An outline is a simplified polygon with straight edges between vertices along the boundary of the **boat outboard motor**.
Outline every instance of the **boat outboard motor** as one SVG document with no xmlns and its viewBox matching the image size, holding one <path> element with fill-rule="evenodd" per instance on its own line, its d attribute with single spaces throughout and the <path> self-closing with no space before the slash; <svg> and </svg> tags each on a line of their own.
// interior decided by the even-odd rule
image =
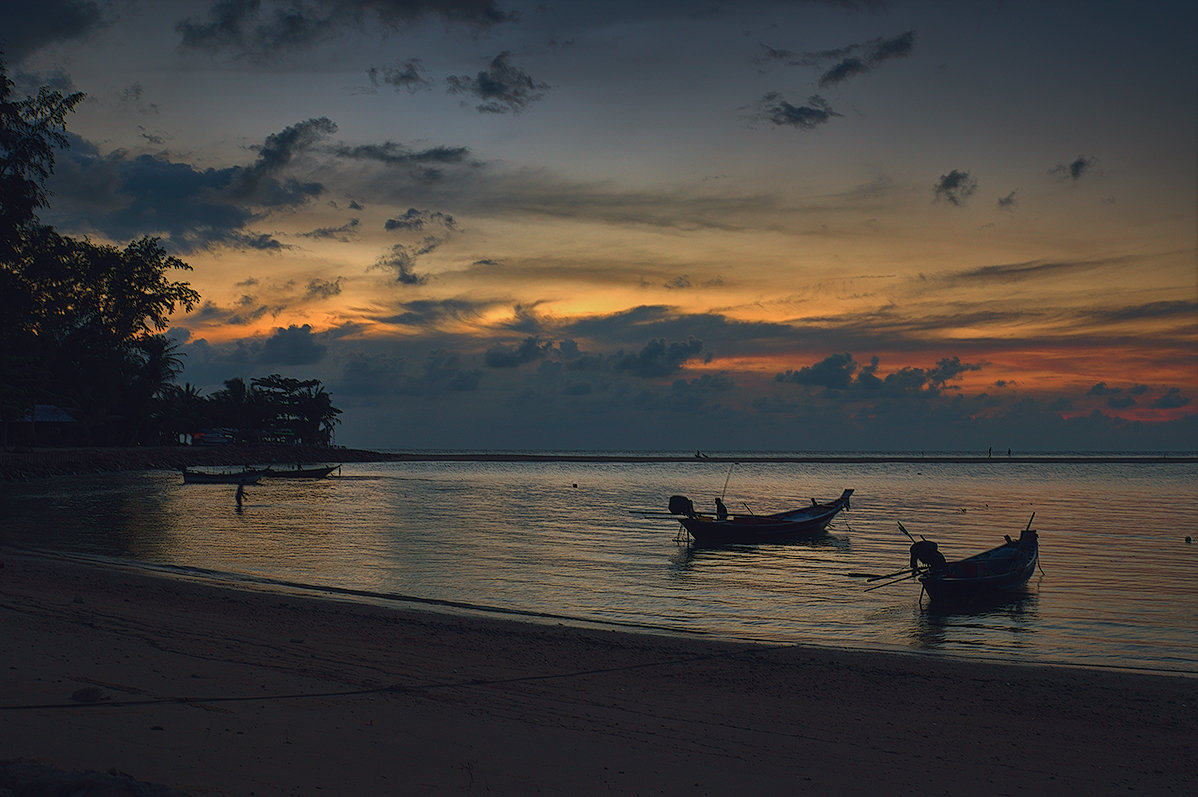
<svg viewBox="0 0 1198 797">
<path fill-rule="evenodd" d="M 690 516 L 694 516 L 695 512 L 693 502 L 685 496 L 679 495 L 670 496 L 668 507 L 671 514 Z"/>
<path fill-rule="evenodd" d="M 910 566 L 912 570 L 916 569 L 918 564 L 922 563 L 933 569 L 941 568 L 947 564 L 945 556 L 939 552 L 937 544 L 933 541 L 921 540 L 912 544 L 910 548 Z"/>
</svg>

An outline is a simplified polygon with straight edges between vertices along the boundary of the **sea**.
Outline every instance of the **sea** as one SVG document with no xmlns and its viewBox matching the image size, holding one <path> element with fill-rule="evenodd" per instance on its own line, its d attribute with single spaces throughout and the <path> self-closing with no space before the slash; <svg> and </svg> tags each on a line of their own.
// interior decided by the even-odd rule
<svg viewBox="0 0 1198 797">
<path fill-rule="evenodd" d="M 706 459 L 689 452 L 528 452 L 536 461 L 495 461 L 493 452 L 455 452 L 452 462 L 434 458 L 448 452 L 407 452 L 428 460 L 348 464 L 321 481 L 270 479 L 250 487 L 240 509 L 231 485 L 185 484 L 175 471 L 124 472 L 60 477 L 0 485 L 0 544 L 87 560 L 113 561 L 183 578 L 219 579 L 343 600 L 649 633 L 1067 665 L 1198 675 L 1198 543 L 1198 460 L 1182 455 L 1065 452 L 1029 458 L 967 458 L 936 452 L 815 453 L 711 452 Z M 901 579 L 911 541 L 899 527 L 934 542 L 951 561 L 991 548 L 1029 526 L 1039 531 L 1041 565 L 1024 592 L 997 602 L 942 608 L 931 604 L 916 581 Z M 851 510 L 838 516 L 825 536 L 802 542 L 707 549 L 692 546 L 677 521 L 664 515 L 670 495 L 686 495 L 705 510 L 721 495 L 731 511 L 763 514 L 834 498 L 852 487 Z"/>
</svg>

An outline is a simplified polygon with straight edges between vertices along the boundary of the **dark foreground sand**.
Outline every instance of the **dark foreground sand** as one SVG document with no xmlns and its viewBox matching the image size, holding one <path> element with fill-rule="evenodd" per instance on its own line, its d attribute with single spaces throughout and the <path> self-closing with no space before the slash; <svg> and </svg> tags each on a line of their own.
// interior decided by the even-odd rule
<svg viewBox="0 0 1198 797">
<path fill-rule="evenodd" d="M 1198 678 L 993 664 L 911 655 L 733 644 L 387 609 L 151 576 L 131 571 L 0 549 L 0 793 L 247 795 L 936 794 L 1198 794 L 1196 747 Z M 93 786 L 52 792 L 67 783 Z M 70 771 L 94 773 L 71 781 Z M 22 791 L 40 778 L 41 790 Z"/>
</svg>

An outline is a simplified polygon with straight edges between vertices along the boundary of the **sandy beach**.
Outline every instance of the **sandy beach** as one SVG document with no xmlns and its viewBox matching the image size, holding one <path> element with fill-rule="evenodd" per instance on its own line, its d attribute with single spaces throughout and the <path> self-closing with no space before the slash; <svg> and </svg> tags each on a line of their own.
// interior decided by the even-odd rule
<svg viewBox="0 0 1198 797">
<path fill-rule="evenodd" d="M 139 795 L 640 794 L 1182 794 L 1194 792 L 1198 679 L 1180 676 L 969 661 L 912 654 L 744 644 L 379 607 L 158 575 L 24 551 L 2 550 L 0 576 L 0 794 L 60 794 L 52 788 L 73 783 L 71 794 Z"/>
</svg>

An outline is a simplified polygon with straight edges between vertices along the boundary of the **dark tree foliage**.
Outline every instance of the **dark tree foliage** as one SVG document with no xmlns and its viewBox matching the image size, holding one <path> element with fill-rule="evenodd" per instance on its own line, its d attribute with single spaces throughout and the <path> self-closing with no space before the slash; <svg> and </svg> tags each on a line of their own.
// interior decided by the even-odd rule
<svg viewBox="0 0 1198 797">
<path fill-rule="evenodd" d="M 102 443 L 152 442 L 154 406 L 182 366 L 173 344 L 162 335 L 176 306 L 190 311 L 200 297 L 187 283 L 170 280 L 171 271 L 191 269 L 185 262 L 168 255 L 158 239 L 147 236 L 122 248 L 69 238 L 40 223 L 37 212 L 49 204 L 46 182 L 53 171 L 56 151 L 67 145 L 65 118 L 84 97 L 42 88 L 35 98 L 14 99 L 13 85 L 0 58 L 0 305 L 4 310 L 4 322 L 0 327 L 0 413 L 7 433 L 10 421 L 30 416 L 36 404 L 52 404 L 72 411 L 87 432 L 83 442 Z"/>
<path fill-rule="evenodd" d="M 253 379 L 248 387 L 241 378 L 226 380 L 225 388 L 204 399 L 193 386 L 175 387 L 166 398 L 169 409 L 166 416 L 177 433 L 194 435 L 201 431 L 240 443 L 275 443 L 317 445 L 331 445 L 333 430 L 342 411 L 332 405 L 331 396 L 318 379 L 300 380 L 273 374 L 265 377 Z"/>
<path fill-rule="evenodd" d="M 6 446 L 11 422 L 29 418 L 30 442 L 37 443 L 36 405 L 53 405 L 69 411 L 84 432 L 72 441 L 93 444 L 164 443 L 211 428 L 230 429 L 241 442 L 286 442 L 328 445 L 340 411 L 318 380 L 301 381 L 275 374 L 246 383 L 235 378 L 209 399 L 193 386 L 173 384 L 183 365 L 177 344 L 163 334 L 176 307 L 190 312 L 201 297 L 188 283 L 171 279 L 172 272 L 191 270 L 189 265 L 168 253 L 158 238 L 144 237 L 122 248 L 64 236 L 39 221 L 37 213 L 50 202 L 46 182 L 53 172 L 56 151 L 67 145 L 65 120 L 84 95 L 66 95 L 44 88 L 33 98 L 17 99 L 0 56 L 0 309 L 0 417 Z"/>
</svg>

